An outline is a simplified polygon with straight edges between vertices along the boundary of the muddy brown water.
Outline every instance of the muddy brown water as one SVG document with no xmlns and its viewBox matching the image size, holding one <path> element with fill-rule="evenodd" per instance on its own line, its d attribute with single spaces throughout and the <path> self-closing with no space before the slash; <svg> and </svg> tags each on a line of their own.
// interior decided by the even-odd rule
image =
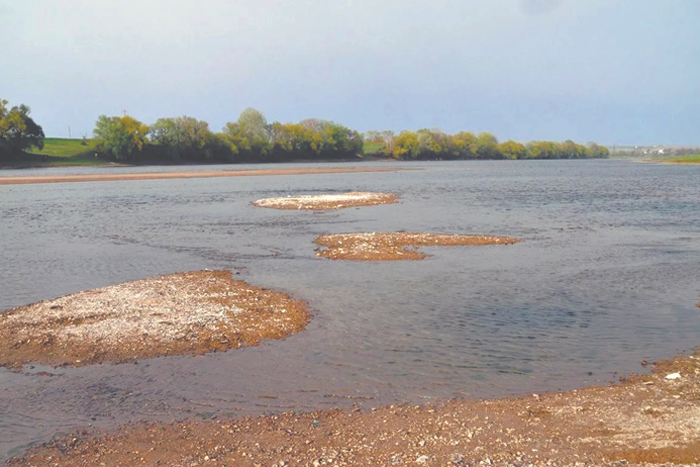
<svg viewBox="0 0 700 467">
<path fill-rule="evenodd" d="M 227 268 L 250 283 L 287 292 L 310 303 L 314 316 L 306 331 L 283 341 L 206 357 L 167 357 L 125 365 L 100 365 L 75 369 L 28 367 L 18 373 L 0 368 L 0 460 L 62 432 L 88 426 L 111 427 L 130 421 L 238 416 L 280 411 L 422 402 L 455 397 L 490 397 L 604 384 L 621 374 L 641 370 L 640 361 L 667 357 L 700 344 L 700 316 L 695 306 L 700 288 L 700 167 L 642 164 L 619 161 L 452 162 L 400 164 L 421 170 L 403 172 L 104 182 L 0 186 L 0 310 L 70 293 L 151 276 L 189 270 Z M 432 257 L 420 262 L 390 263 L 333 262 L 315 256 L 313 241 L 320 234 L 396 230 L 514 236 L 524 241 L 510 246 L 425 248 Z M 317 213 L 260 209 L 249 204 L 259 198 L 343 192 L 348 191 L 393 192 L 401 197 L 398 204 Z M 44 175 L 136 170 L 122 169 L 44 169 L 29 172 Z"/>
</svg>

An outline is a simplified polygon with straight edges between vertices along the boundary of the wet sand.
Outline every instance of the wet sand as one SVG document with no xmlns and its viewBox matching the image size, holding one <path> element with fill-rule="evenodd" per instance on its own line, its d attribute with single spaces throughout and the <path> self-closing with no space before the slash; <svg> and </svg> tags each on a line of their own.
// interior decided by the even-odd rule
<svg viewBox="0 0 700 467">
<path fill-rule="evenodd" d="M 337 168 L 304 168 L 270 169 L 229 170 L 209 171 L 142 173 L 130 173 L 87 175 L 43 176 L 0 177 L 0 185 L 23 184 L 52 183 L 89 182 L 98 181 L 179 179 L 200 178 L 229 177 L 288 175 L 321 174 L 356 173 L 379 172 L 390 172 L 409 169 L 397 167 L 339 167 Z"/>
<path fill-rule="evenodd" d="M 495 465 L 519 466 L 692 464 L 700 461 L 700 358 L 697 354 L 658 363 L 652 375 L 634 376 L 610 386 L 492 400 L 438 402 L 422 406 L 389 406 L 366 412 L 347 410 L 327 410 L 301 414 L 293 412 L 252 418 L 127 425 L 110 432 L 90 429 L 63 436 L 10 461 L 9 465 L 48 466 L 108 465 L 113 466 L 153 465 L 170 466 L 375 466 L 398 465 L 440 466 Z"/>
<path fill-rule="evenodd" d="M 395 203 L 398 199 L 397 195 L 386 193 L 356 192 L 350 192 L 338 194 L 313 195 L 293 197 L 270 198 L 253 201 L 253 205 L 259 207 L 290 210 L 332 210 L 363 206 L 368 206 Z"/>
<path fill-rule="evenodd" d="M 317 256 L 335 260 L 374 261 L 418 260 L 426 259 L 427 255 L 416 249 L 422 246 L 472 246 L 495 245 L 508 245 L 519 242 L 516 238 L 476 235 L 461 235 L 397 232 L 372 232 L 370 233 L 350 233 L 319 236 L 313 243 L 325 248 L 317 252 Z"/>
<path fill-rule="evenodd" d="M 105 362 L 118 363 L 166 355 L 193 354 L 222 351 L 259 344 L 262 339 L 281 339 L 304 329 L 310 318 L 306 303 L 281 293 L 249 285 L 242 281 L 233 280 L 230 271 L 200 271 L 160 276 L 78 293 L 9 310 L 0 314 L 0 367 L 17 368 L 30 362 L 56 366 L 81 366 Z"/>
</svg>

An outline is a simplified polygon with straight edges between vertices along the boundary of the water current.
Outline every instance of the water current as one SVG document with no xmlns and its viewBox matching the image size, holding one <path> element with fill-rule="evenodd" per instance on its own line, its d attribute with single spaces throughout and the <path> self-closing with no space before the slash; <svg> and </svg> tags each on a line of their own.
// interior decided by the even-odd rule
<svg viewBox="0 0 700 467">
<path fill-rule="evenodd" d="M 27 366 L 19 373 L 0 368 L 0 459 L 15 455 L 28 446 L 82 427 L 113 427 L 130 421 L 241 416 L 281 411 L 423 402 L 455 397 L 494 397 L 609 383 L 619 375 L 641 370 L 640 361 L 668 357 L 700 344 L 700 311 L 695 307 L 700 289 L 700 166 L 651 165 L 619 161 L 487 161 L 464 163 L 432 162 L 394 165 L 416 169 L 397 172 L 17 185 L 0 186 L 0 310 L 79 291 L 162 274 L 201 269 L 228 269 L 250 283 L 287 292 L 310 303 L 314 316 L 306 331 L 282 341 L 203 357 L 184 356 L 144 360 L 135 364 L 90 366 L 78 369 L 57 369 Z M 376 263 L 330 261 L 316 257 L 312 241 L 318 234 L 394 230 L 515 236 L 524 242 L 509 246 L 431 248 L 425 261 Z M 326 212 L 282 211 L 252 207 L 251 201 L 265 197 L 343 192 L 352 190 L 392 192 L 401 196 L 399 204 Z M 108 172 L 237 169 L 243 166 L 194 168 L 42 169 L 0 175 L 39 175 Z"/>
</svg>

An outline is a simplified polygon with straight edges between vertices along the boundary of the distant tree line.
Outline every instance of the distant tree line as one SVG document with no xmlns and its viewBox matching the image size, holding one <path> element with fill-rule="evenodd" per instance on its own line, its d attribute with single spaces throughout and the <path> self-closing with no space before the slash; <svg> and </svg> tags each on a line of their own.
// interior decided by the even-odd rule
<svg viewBox="0 0 700 467">
<path fill-rule="evenodd" d="M 547 141 L 535 141 L 524 144 L 510 140 L 500 143 L 493 134 L 486 132 L 475 134 L 468 132 L 460 132 L 452 136 L 436 129 L 421 129 L 416 132 L 404 131 L 396 135 L 391 131 L 370 131 L 365 134 L 365 141 L 384 144 L 378 152 L 386 156 L 402 160 L 436 160 L 503 159 L 568 159 L 605 158 L 609 157 L 608 149 L 595 143 L 589 143 L 585 146 L 569 140 L 562 143 Z"/>
<path fill-rule="evenodd" d="M 364 143 L 371 143 L 374 155 L 404 160 L 533 159 L 564 159 L 605 158 L 609 156 L 608 149 L 591 142 L 585 146 L 569 141 L 562 142 L 536 141 L 524 144 L 510 140 L 501 143 L 492 133 L 479 133 L 461 132 L 451 135 L 436 129 L 400 132 L 397 136 L 393 131 L 369 131 L 363 135 L 338 123 L 312 118 L 296 123 L 269 122 L 260 111 L 250 108 L 242 112 L 237 120 L 226 124 L 220 132 L 211 131 L 207 122 L 188 116 L 159 119 L 149 126 L 128 115 L 110 117 L 102 115 L 97 119 L 93 133 L 99 141 L 97 149 L 105 158 L 132 163 L 209 163 L 268 162 L 298 160 L 320 160 L 353 158 L 364 153 Z M 0 157 L 17 155 L 33 147 L 43 149 L 44 135 L 42 128 L 31 119 L 29 106 L 23 105 L 7 108 L 8 101 L 0 99 Z"/>
<path fill-rule="evenodd" d="M 228 122 L 220 133 L 213 133 L 206 122 L 188 116 L 159 119 L 149 127 L 127 115 L 122 117 L 99 116 L 93 135 L 102 141 L 102 150 L 116 160 L 138 162 L 153 160 L 177 163 L 186 162 L 201 163 L 224 162 L 269 162 L 299 159 L 333 159 L 355 157 L 363 151 L 363 139 L 360 133 L 333 122 L 311 118 L 297 123 L 268 123 L 264 115 L 257 110 L 250 108 L 243 111 L 236 122 Z"/>
</svg>

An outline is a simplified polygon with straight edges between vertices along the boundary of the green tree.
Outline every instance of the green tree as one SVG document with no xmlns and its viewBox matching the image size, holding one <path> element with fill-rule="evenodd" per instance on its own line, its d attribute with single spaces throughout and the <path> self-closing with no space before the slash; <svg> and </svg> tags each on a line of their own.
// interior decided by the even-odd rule
<svg viewBox="0 0 700 467">
<path fill-rule="evenodd" d="M 27 149 L 34 147 L 42 150 L 45 136 L 43 130 L 29 115 L 31 111 L 29 107 L 23 104 L 7 109 L 8 100 L 0 99 L 0 156 L 16 154 Z"/>
<path fill-rule="evenodd" d="M 98 119 L 93 133 L 95 137 L 101 139 L 105 151 L 111 153 L 117 160 L 132 161 L 139 154 L 146 143 L 149 130 L 148 126 L 137 120 L 127 115 L 120 117 L 116 116 L 112 117 L 101 115 Z"/>
<path fill-rule="evenodd" d="M 176 160 L 183 159 L 197 161 L 209 161 L 217 157 L 217 138 L 209 129 L 208 123 L 189 116 L 158 119 L 150 128 L 151 139 L 161 145 L 171 159 Z"/>
<path fill-rule="evenodd" d="M 267 156 L 271 148 L 269 129 L 265 116 L 258 110 L 251 108 L 247 108 L 240 115 L 237 121 L 227 123 L 221 133 L 221 137 L 229 146 L 232 151 L 246 157 L 255 159 Z"/>
<path fill-rule="evenodd" d="M 403 131 L 395 138 L 393 147 L 392 156 L 398 159 L 416 159 L 420 152 L 420 143 L 417 134 L 411 131 Z"/>
<path fill-rule="evenodd" d="M 499 150 L 505 159 L 524 159 L 527 153 L 524 145 L 520 143 L 516 142 L 512 140 L 509 140 L 500 144 L 499 145 Z"/>
<path fill-rule="evenodd" d="M 499 150 L 497 138 L 493 134 L 486 132 L 482 132 L 477 135 L 475 145 L 475 153 L 479 159 L 500 159 L 504 157 Z"/>
</svg>

